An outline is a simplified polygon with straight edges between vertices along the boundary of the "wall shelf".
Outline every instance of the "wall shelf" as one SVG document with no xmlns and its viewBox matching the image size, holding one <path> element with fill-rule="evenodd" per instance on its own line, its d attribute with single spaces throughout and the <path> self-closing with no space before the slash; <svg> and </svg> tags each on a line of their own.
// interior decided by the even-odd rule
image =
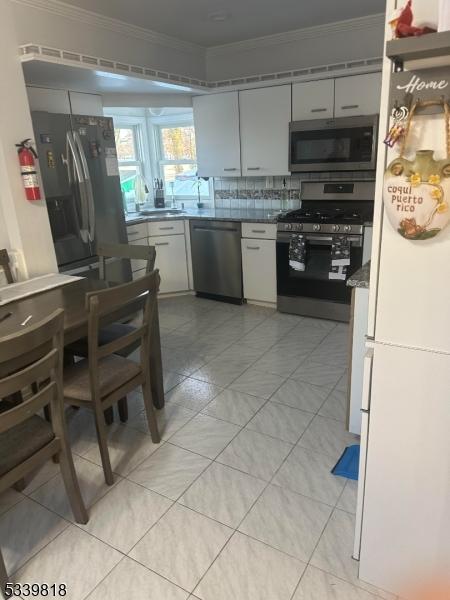
<svg viewBox="0 0 450 600">
<path fill-rule="evenodd" d="M 450 55 L 450 31 L 426 34 L 420 36 L 397 39 L 387 42 L 386 49 L 387 56 L 398 64 L 401 64 L 407 61 L 436 58 Z"/>
</svg>

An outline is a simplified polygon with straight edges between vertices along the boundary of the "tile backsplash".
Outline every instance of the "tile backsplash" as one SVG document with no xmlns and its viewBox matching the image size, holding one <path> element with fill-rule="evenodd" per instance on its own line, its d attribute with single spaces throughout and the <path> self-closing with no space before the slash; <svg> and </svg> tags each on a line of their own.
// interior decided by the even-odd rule
<svg viewBox="0 0 450 600">
<path fill-rule="evenodd" d="M 214 195 L 216 208 L 265 209 L 271 209 L 278 210 L 282 208 L 282 200 L 285 180 L 288 193 L 290 210 L 300 207 L 300 198 L 301 182 L 305 180 L 340 180 L 373 179 L 375 176 L 374 172 L 307 173 L 289 176 L 260 177 L 214 178 Z"/>
</svg>

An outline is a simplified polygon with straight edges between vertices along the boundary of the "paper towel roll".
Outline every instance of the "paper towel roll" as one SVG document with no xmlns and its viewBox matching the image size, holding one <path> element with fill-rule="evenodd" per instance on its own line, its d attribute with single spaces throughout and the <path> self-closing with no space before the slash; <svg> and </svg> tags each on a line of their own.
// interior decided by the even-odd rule
<svg viewBox="0 0 450 600">
<path fill-rule="evenodd" d="M 440 32 L 450 30 L 450 0 L 439 0 L 438 30 Z"/>
</svg>

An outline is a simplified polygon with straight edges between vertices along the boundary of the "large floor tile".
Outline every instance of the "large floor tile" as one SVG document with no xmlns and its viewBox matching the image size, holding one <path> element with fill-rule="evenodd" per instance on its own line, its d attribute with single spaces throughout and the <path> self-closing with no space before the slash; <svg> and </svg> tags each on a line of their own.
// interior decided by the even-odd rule
<svg viewBox="0 0 450 600">
<path fill-rule="evenodd" d="M 240 427 L 222 420 L 216 419 L 207 415 L 200 414 L 195 417 L 187 424 L 171 437 L 171 443 L 191 451 L 202 455 L 213 460 L 224 449 L 240 430 Z"/>
<path fill-rule="evenodd" d="M 78 409 L 68 408 L 65 412 L 68 429 L 70 445 L 71 445 L 72 453 L 82 455 L 88 451 L 97 441 L 97 437 L 93 412 L 87 409 Z"/>
<path fill-rule="evenodd" d="M 107 441 L 111 464 L 114 472 L 119 474 L 125 476 L 129 473 L 140 463 L 159 448 L 161 444 L 154 444 L 149 436 L 130 427 L 120 424 L 110 426 L 108 430 L 108 437 Z M 83 454 L 83 457 L 101 466 L 101 458 L 98 443 L 94 443 L 87 452 Z"/>
<path fill-rule="evenodd" d="M 69 524 L 69 523 L 32 500 L 25 497 L 0 517 L 0 544 L 7 571 L 10 575 L 14 572 L 35 554 L 61 533 Z M 26 581 L 33 581 L 32 578 Z"/>
<path fill-rule="evenodd" d="M 218 456 L 217 461 L 223 464 L 230 466 L 267 481 L 271 479 L 286 457 L 292 448 L 292 445 L 283 441 L 255 432 L 248 430 L 242 430 L 233 440 L 222 453 Z"/>
<path fill-rule="evenodd" d="M 185 408 L 179 404 L 171 403 L 166 403 L 163 409 L 155 410 L 158 424 L 158 429 L 162 440 L 164 441 L 168 439 L 195 416 L 198 412 Z M 127 422 L 127 426 L 134 428 L 145 433 L 149 434 L 147 415 L 145 409 Z"/>
<path fill-rule="evenodd" d="M 275 402 L 269 401 L 253 418 L 248 424 L 246 428 L 295 444 L 306 429 L 313 417 L 311 413 L 300 410 L 281 404 Z"/>
<path fill-rule="evenodd" d="M 80 488 L 85 505 L 89 512 L 93 504 L 112 488 L 105 483 L 103 469 L 99 466 L 91 462 L 80 457 L 74 457 L 74 463 Z M 31 496 L 35 500 L 49 509 L 66 519 L 73 522 L 74 518 L 63 481 L 61 474 L 59 474 L 35 491 Z"/>
<path fill-rule="evenodd" d="M 324 453 L 334 457 L 337 462 L 346 447 L 353 444 L 359 443 L 359 437 L 348 432 L 343 423 L 326 417 L 316 416 L 298 442 L 300 446 Z"/>
<path fill-rule="evenodd" d="M 128 480 L 122 480 L 115 486 L 91 508 L 89 522 L 82 528 L 109 545 L 124 553 L 128 553 L 131 549 L 171 506 L 172 501 Z"/>
<path fill-rule="evenodd" d="M 68 594 L 64 597 L 70 600 L 83 600 L 96 587 L 121 559 L 123 555 L 75 526 L 71 525 L 26 564 L 14 577 L 14 581 L 23 583 L 28 582 L 44 583 L 55 582 L 64 582 L 67 586 Z"/>
<path fill-rule="evenodd" d="M 318 414 L 327 417 L 335 419 L 345 423 L 347 419 L 347 413 L 348 397 L 346 392 L 339 390 L 335 388 L 330 394 L 320 409 Z"/>
<path fill-rule="evenodd" d="M 358 481 L 347 480 L 345 487 L 339 500 L 336 507 L 347 512 L 354 514 L 356 513 L 356 509 L 358 489 Z"/>
<path fill-rule="evenodd" d="M 198 586 L 195 590 L 195 595 L 202 600 L 289 600 L 305 568 L 303 563 L 244 535 L 237 533 L 233 536 Z"/>
<path fill-rule="evenodd" d="M 203 408 L 216 396 L 222 391 L 222 389 L 210 383 L 191 378 L 186 378 L 183 382 L 166 395 L 166 402 L 178 404 L 186 408 L 198 412 Z"/>
<path fill-rule="evenodd" d="M 226 387 L 241 375 L 249 366 L 243 364 L 239 358 L 223 358 L 221 354 L 220 356 L 209 362 L 200 369 L 193 373 L 193 377 L 203 381 L 212 383 L 218 386 Z"/>
<path fill-rule="evenodd" d="M 231 389 L 226 389 L 215 398 L 204 408 L 202 412 L 214 417 L 242 426 L 246 425 L 253 416 L 261 407 L 267 401 L 252 395 L 241 393 Z"/>
<path fill-rule="evenodd" d="M 244 517 L 266 485 L 264 481 L 218 463 L 212 463 L 210 467 L 200 476 L 181 498 L 179 502 L 203 514 L 231 527 L 236 528 Z"/>
<path fill-rule="evenodd" d="M 23 495 L 15 491 L 14 489 L 10 488 L 0 494 L 0 516 L 12 507 L 23 499 Z"/>
<path fill-rule="evenodd" d="M 89 596 L 89 600 L 122 600 L 126 599 L 133 600 L 186 600 L 190 594 L 130 558 L 124 557 L 122 560 Z"/>
<path fill-rule="evenodd" d="M 239 527 L 239 531 L 247 534 L 275 548 L 306 562 L 309 560 L 331 513 L 331 507 L 283 488 L 270 485 L 261 496 Z"/>
<path fill-rule="evenodd" d="M 317 413 L 331 391 L 331 387 L 316 386 L 302 381 L 291 379 L 287 379 L 279 389 L 273 395 L 272 400 L 286 405 L 313 413 Z"/>
<path fill-rule="evenodd" d="M 270 349 L 258 360 L 254 363 L 253 367 L 257 370 L 279 375 L 283 377 L 289 377 L 307 357 L 307 353 L 303 354 L 291 353 L 287 351 L 283 352 L 277 349 Z"/>
<path fill-rule="evenodd" d="M 171 371 L 164 371 L 163 376 L 163 385 L 165 394 L 167 394 L 174 388 L 186 379 L 185 375 Z"/>
<path fill-rule="evenodd" d="M 295 594 L 292 600 L 375 600 L 374 596 L 348 583 L 314 567 L 309 566 L 303 576 Z"/>
<path fill-rule="evenodd" d="M 323 386 L 335 386 L 343 374 L 344 368 L 339 366 L 331 365 L 326 365 L 307 359 L 306 361 L 302 362 L 298 369 L 290 376 L 294 379 L 297 379 L 314 385 Z"/>
<path fill-rule="evenodd" d="M 343 491 L 345 483 L 345 479 L 332 475 L 331 470 L 335 464 L 335 459 L 327 455 L 322 454 L 297 446 L 294 449 L 283 464 L 271 483 L 287 488 L 311 498 L 325 503 L 334 506 Z"/>
<path fill-rule="evenodd" d="M 203 457 L 168 443 L 164 445 L 128 475 L 128 479 L 174 500 L 178 498 L 207 467 L 211 461 Z"/>
<path fill-rule="evenodd" d="M 130 554 L 131 557 L 188 591 L 192 591 L 219 553 L 232 533 L 231 529 L 191 510 L 182 506 L 175 504 L 164 516 L 144 537 L 135 547 Z"/>
<path fill-rule="evenodd" d="M 359 563 L 352 558 L 354 534 L 355 528 L 355 517 L 349 513 L 335 509 L 311 559 L 311 565 L 315 566 L 352 584 L 375 594 L 382 595 L 389 599 L 390 595 L 369 584 L 364 582 L 358 578 L 358 571 Z"/>
<path fill-rule="evenodd" d="M 249 394 L 266 399 L 270 398 L 275 391 L 279 388 L 284 381 L 284 378 L 274 374 L 260 371 L 252 368 L 243 373 L 238 379 L 231 384 L 230 388 L 240 392 Z"/>
<path fill-rule="evenodd" d="M 60 468 L 59 464 L 54 463 L 53 460 L 49 459 L 37 469 L 33 472 L 27 475 L 25 479 L 26 483 L 26 486 L 23 492 L 26 495 L 30 495 L 37 489 L 51 479 L 60 472 Z"/>
</svg>

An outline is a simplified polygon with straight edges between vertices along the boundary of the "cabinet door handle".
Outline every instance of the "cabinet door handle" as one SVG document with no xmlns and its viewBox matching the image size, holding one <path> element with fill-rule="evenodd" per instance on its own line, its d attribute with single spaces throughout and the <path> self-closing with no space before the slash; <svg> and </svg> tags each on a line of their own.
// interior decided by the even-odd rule
<svg viewBox="0 0 450 600">
<path fill-rule="evenodd" d="M 250 171 L 258 171 L 262 168 L 260 167 L 247 167 L 247 170 Z"/>
<path fill-rule="evenodd" d="M 251 250 L 260 250 L 260 247 L 258 246 L 246 246 L 246 249 Z"/>
<path fill-rule="evenodd" d="M 327 108 L 313 108 L 315 109 L 311 109 L 312 114 L 313 113 L 326 112 L 327 110 Z"/>
<path fill-rule="evenodd" d="M 153 245 L 157 246 L 168 246 L 169 244 L 169 242 L 158 242 Z"/>
<path fill-rule="evenodd" d="M 358 103 L 353 105 L 347 105 L 341 106 L 341 108 L 342 110 L 355 109 L 359 107 Z"/>
<path fill-rule="evenodd" d="M 175 228 L 172 226 L 168 226 L 164 227 L 159 227 L 157 228 L 161 231 L 166 230 L 172 230 Z"/>
<path fill-rule="evenodd" d="M 262 234 L 266 233 L 266 230 L 259 229 L 255 230 L 256 229 L 251 229 L 252 233 L 257 233 Z"/>
<path fill-rule="evenodd" d="M 237 171 L 237 168 L 224 168 L 223 171 L 226 172 L 230 172 Z"/>
<path fill-rule="evenodd" d="M 139 234 L 139 231 L 137 230 L 133 231 L 128 231 L 128 233 L 127 231 L 128 235 L 132 235 Z"/>
</svg>

